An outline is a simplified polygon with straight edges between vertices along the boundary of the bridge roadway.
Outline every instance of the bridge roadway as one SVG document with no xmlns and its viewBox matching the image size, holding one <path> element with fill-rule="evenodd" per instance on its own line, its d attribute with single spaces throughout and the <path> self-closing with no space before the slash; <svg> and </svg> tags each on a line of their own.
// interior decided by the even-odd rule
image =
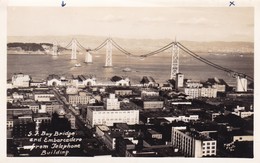
<svg viewBox="0 0 260 163">
<path fill-rule="evenodd" d="M 79 128 L 82 132 L 83 131 L 87 138 L 93 138 L 93 134 L 90 128 L 88 128 L 88 126 L 86 122 L 78 115 L 75 112 L 75 108 L 70 104 L 68 104 L 64 96 L 61 95 L 56 88 L 53 88 L 53 93 L 54 91 L 55 96 L 59 102 L 63 104 L 64 108 L 67 111 L 65 112 L 70 112 L 74 117 L 75 115 L 76 120 L 76 124 Z"/>
</svg>

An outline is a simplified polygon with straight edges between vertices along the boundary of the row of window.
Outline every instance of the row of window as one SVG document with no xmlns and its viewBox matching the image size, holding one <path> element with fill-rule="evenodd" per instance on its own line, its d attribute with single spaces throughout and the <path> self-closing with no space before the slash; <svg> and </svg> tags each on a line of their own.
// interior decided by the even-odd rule
<svg viewBox="0 0 260 163">
<path fill-rule="evenodd" d="M 126 114 L 134 113 L 134 111 L 106 111 L 102 112 L 94 112 L 94 114 L 125 114 L 128 113 Z"/>
<path fill-rule="evenodd" d="M 203 154 L 207 154 L 205 153 L 210 154 L 215 154 L 216 151 L 214 150 L 206 150 L 208 151 L 203 151 Z"/>
<path fill-rule="evenodd" d="M 214 141 L 210 142 L 203 142 L 203 146 L 208 145 L 215 145 L 217 143 Z"/>
<path fill-rule="evenodd" d="M 94 120 L 93 123 L 95 124 L 99 124 L 109 122 L 117 122 L 117 121 L 129 123 L 131 122 L 134 123 L 138 121 L 138 119 L 130 119 L 132 120 L 128 119 L 110 119 L 104 120 L 105 119 L 101 120 Z"/>
<path fill-rule="evenodd" d="M 203 147 L 203 150 L 208 149 L 215 149 L 216 146 L 207 146 L 207 148 L 205 147 Z"/>
</svg>

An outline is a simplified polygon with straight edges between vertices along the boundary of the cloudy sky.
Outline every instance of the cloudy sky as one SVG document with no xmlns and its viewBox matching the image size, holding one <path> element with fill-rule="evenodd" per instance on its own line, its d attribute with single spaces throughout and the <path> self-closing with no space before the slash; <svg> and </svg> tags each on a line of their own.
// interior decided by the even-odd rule
<svg viewBox="0 0 260 163">
<path fill-rule="evenodd" d="M 233 8 L 227 7 L 206 7 L 202 8 L 194 7 L 177 8 L 171 7 L 113 7 L 87 7 L 77 8 L 69 7 L 65 8 L 57 7 L 8 7 L 7 20 L 8 36 L 17 36 L 72 35 L 84 35 L 105 36 L 129 38 L 141 38 L 162 39 L 167 38 L 172 39 L 176 36 L 179 40 L 202 41 L 249 41 L 253 42 L 254 38 L 254 12 L 253 8 L 237 7 Z"/>
</svg>

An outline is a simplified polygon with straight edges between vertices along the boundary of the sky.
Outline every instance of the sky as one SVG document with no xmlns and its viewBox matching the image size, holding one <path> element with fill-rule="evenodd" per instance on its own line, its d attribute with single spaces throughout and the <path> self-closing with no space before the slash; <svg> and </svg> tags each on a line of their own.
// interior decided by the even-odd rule
<svg viewBox="0 0 260 163">
<path fill-rule="evenodd" d="M 59 7 L 8 7 L 7 14 L 7 32 L 8 36 L 49 36 L 83 35 L 104 36 L 141 39 L 174 39 L 176 36 L 178 40 L 199 41 L 245 41 L 254 42 L 254 8 L 246 7 L 238 7 L 234 8 L 226 7 L 67 7 L 63 8 Z"/>
</svg>

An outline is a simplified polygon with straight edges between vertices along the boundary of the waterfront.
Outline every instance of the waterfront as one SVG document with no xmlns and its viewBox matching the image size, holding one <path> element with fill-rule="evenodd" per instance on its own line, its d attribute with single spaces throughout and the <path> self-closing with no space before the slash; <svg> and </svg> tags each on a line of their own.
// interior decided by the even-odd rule
<svg viewBox="0 0 260 163">
<path fill-rule="evenodd" d="M 105 58 L 105 53 L 99 53 L 93 54 L 93 64 L 89 65 L 84 63 L 84 54 L 78 54 L 78 60 L 70 60 L 70 54 L 57 56 L 43 55 L 8 55 L 7 59 L 7 77 L 10 78 L 15 73 L 21 72 L 32 76 L 34 80 L 46 79 L 47 76 L 52 73 L 62 75 L 69 78 L 72 75 L 77 75 L 82 74 L 86 75 L 91 74 L 96 75 L 98 81 L 104 81 L 109 80 L 113 75 L 128 76 L 133 84 L 137 83 L 141 80 L 142 76 L 152 76 L 158 83 L 163 83 L 169 78 L 171 61 L 170 52 L 166 53 L 161 55 L 149 57 L 142 60 L 139 58 L 130 58 L 119 53 L 113 53 L 113 68 L 104 68 Z M 235 79 L 231 77 L 226 73 L 215 69 L 190 57 L 185 56 L 181 52 L 180 59 L 180 71 L 184 74 L 186 78 L 198 80 L 205 80 L 210 77 L 214 77 L 223 78 L 228 83 L 232 85 L 235 83 Z M 254 55 L 252 54 L 243 55 L 243 58 L 238 54 L 228 54 L 224 55 L 222 54 L 216 55 L 212 54 L 210 55 L 202 56 L 215 63 L 239 72 L 241 72 L 253 77 L 254 69 Z M 125 72 L 121 71 L 126 67 L 130 67 L 132 71 L 130 72 Z M 82 67 L 75 67 L 75 63 L 80 63 Z"/>
</svg>

